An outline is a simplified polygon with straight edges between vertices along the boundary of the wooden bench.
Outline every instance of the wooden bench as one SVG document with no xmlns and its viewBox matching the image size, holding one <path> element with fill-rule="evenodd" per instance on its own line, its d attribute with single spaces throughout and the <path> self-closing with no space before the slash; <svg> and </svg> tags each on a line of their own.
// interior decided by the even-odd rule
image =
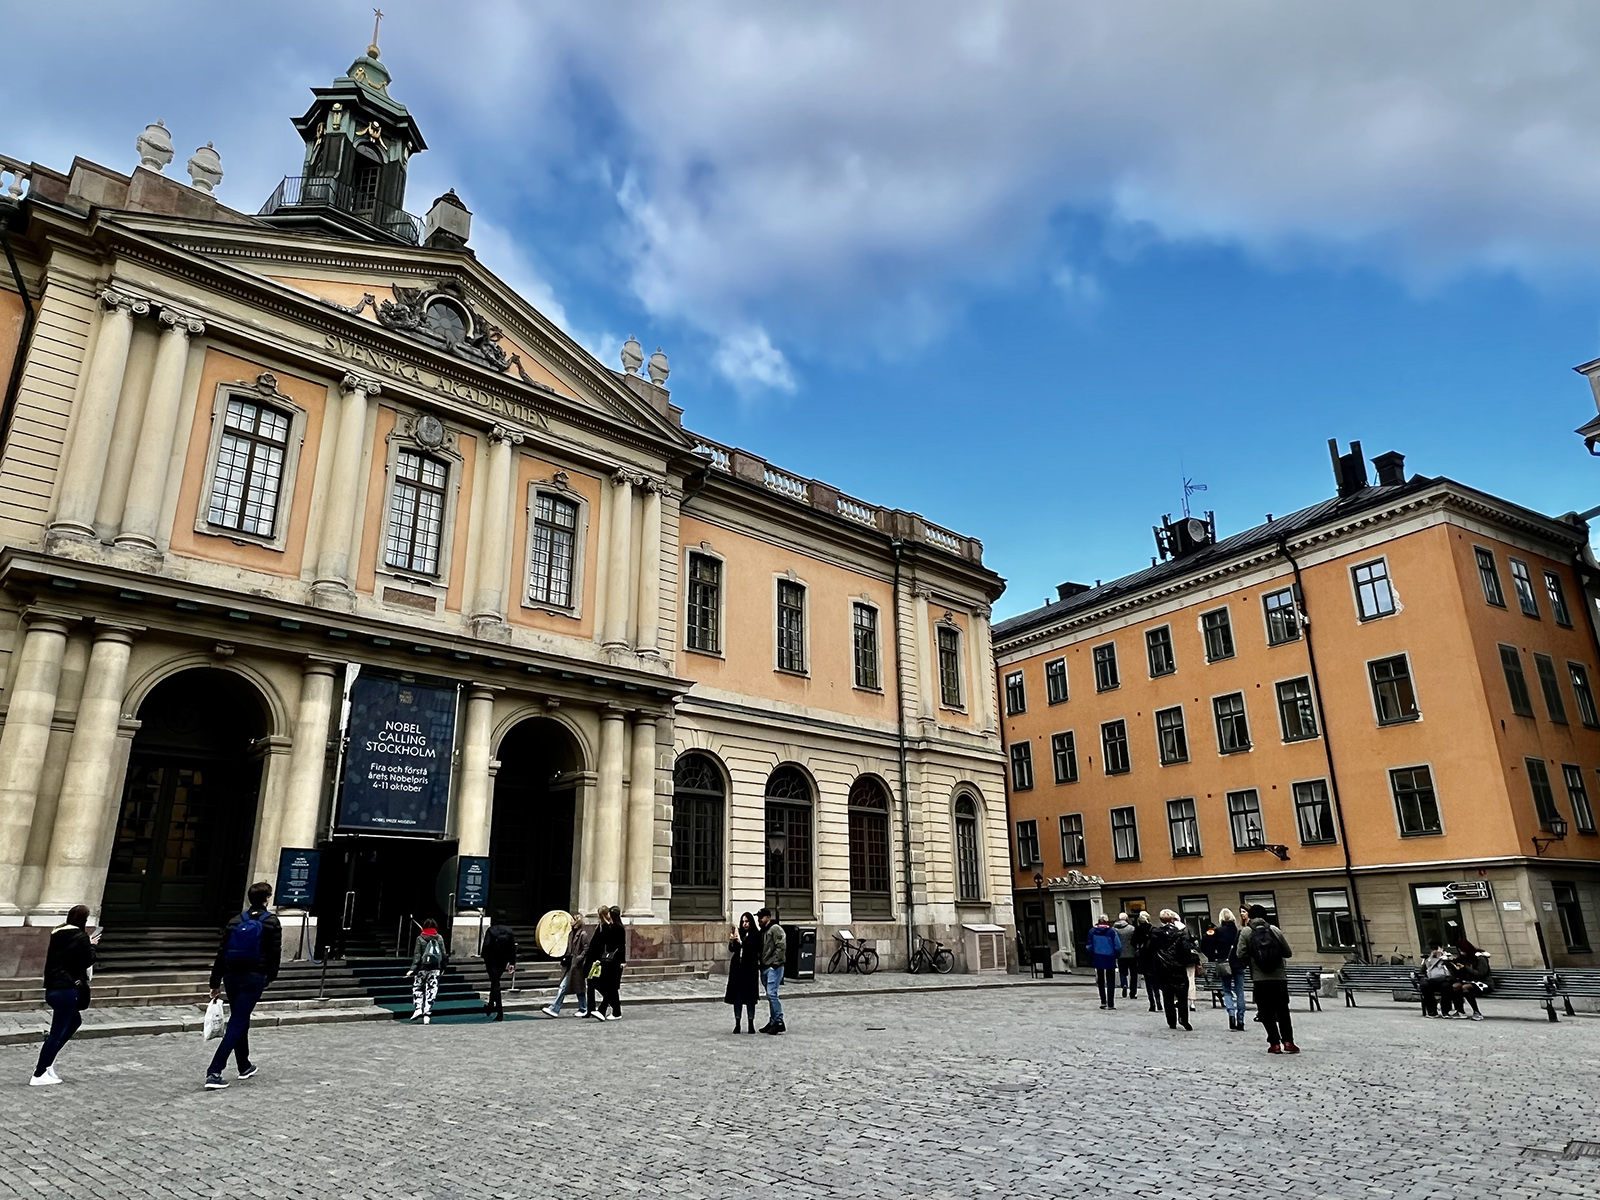
<svg viewBox="0 0 1600 1200">
<path fill-rule="evenodd" d="M 1390 992 L 1396 999 L 1420 999 L 1416 977 L 1418 967 L 1411 964 L 1363 964 L 1349 963 L 1339 970 L 1339 984 L 1344 990 L 1347 1006 L 1356 1007 L 1354 993 L 1358 991 Z M 1538 1001 L 1544 1006 L 1550 1021 L 1558 1021 L 1553 998 L 1559 994 L 1555 973 L 1541 968 L 1509 968 L 1490 971 L 1489 996 L 1500 999 L 1524 999 Z"/>
<path fill-rule="evenodd" d="M 1571 997 L 1600 998 L 1600 968 L 1558 968 L 1555 973 L 1555 990 L 1562 998 L 1566 1015 L 1576 1015 L 1571 1003 Z"/>
<path fill-rule="evenodd" d="M 1304 994 L 1309 1002 L 1308 1011 L 1321 1011 L 1320 998 L 1323 970 L 1320 966 L 1307 968 L 1290 966 L 1286 970 L 1291 995 Z M 1210 993 L 1213 1008 L 1219 1007 L 1224 989 L 1223 978 L 1217 963 L 1206 962 L 1199 965 L 1197 976 L 1198 988 Z M 1249 996 L 1252 985 L 1249 968 L 1245 967 L 1238 972 L 1242 976 L 1245 993 Z"/>
<path fill-rule="evenodd" d="M 1356 1007 L 1354 993 L 1358 991 L 1371 991 L 1408 994 L 1406 998 L 1419 998 L 1415 983 L 1416 965 L 1364 964 L 1348 963 L 1339 970 L 1339 985 L 1344 989 L 1346 1007 Z"/>
<path fill-rule="evenodd" d="M 1556 973 L 1542 968 L 1509 968 L 1491 970 L 1489 983 L 1491 999 L 1527 999 L 1541 1002 L 1545 1008 L 1550 1022 L 1558 1022 L 1554 999 L 1557 993 Z"/>
</svg>

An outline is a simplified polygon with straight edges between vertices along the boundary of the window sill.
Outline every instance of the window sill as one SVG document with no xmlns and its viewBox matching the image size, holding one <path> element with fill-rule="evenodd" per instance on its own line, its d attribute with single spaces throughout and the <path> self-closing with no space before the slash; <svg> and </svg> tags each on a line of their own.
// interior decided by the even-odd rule
<svg viewBox="0 0 1600 1200">
<path fill-rule="evenodd" d="M 1116 771 L 1108 770 L 1103 773 L 1108 776 L 1118 776 L 1132 773 L 1130 768 L 1127 769 L 1117 770 Z"/>
<path fill-rule="evenodd" d="M 1294 737 L 1286 737 L 1282 739 L 1284 745 L 1293 744 L 1317 740 L 1320 736 L 1320 733 L 1312 733 Z"/>
<path fill-rule="evenodd" d="M 967 710 L 964 706 L 956 705 L 940 704 L 940 711 L 953 713 L 964 716 L 968 715 Z M 867 691 L 873 689 L 863 689 Z M 881 691 L 882 689 L 875 689 Z"/>
<path fill-rule="evenodd" d="M 1232 848 L 1235 854 L 1250 854 L 1262 852 L 1266 850 L 1266 845 L 1240 847 L 1236 845 Z"/>
<path fill-rule="evenodd" d="M 1563 622 L 1558 620 L 1556 623 L 1560 628 L 1569 629 L 1575 628 L 1572 622 Z"/>
<path fill-rule="evenodd" d="M 1005 714 L 1009 717 L 1012 717 L 1025 714 L 1027 709 L 1012 709 L 1008 708 Z"/>
<path fill-rule="evenodd" d="M 1187 765 L 1190 761 L 1186 756 L 1185 758 L 1168 760 L 1162 759 L 1159 764 L 1162 767 L 1166 767 L 1178 765 Z"/>
<path fill-rule="evenodd" d="M 1298 636 L 1277 641 L 1271 641 L 1267 642 L 1269 649 L 1296 644 L 1302 640 Z"/>
<path fill-rule="evenodd" d="M 1013 784 L 1011 786 L 1011 791 L 1016 792 L 1025 792 L 1034 790 L 1034 785 L 1030 784 L 1025 786 Z"/>
<path fill-rule="evenodd" d="M 1300 844 L 1302 848 L 1309 847 L 1316 847 L 1338 845 L 1337 838 L 1314 841 L 1306 841 L 1302 840 Z"/>
<path fill-rule="evenodd" d="M 1444 831 L 1440 829 L 1429 830 L 1410 832 L 1401 831 L 1400 836 L 1403 838 L 1413 838 L 1439 836 L 1443 836 Z"/>
<path fill-rule="evenodd" d="M 1235 658 L 1237 654 L 1229 654 L 1213 658 L 1208 656 L 1206 660 L 1207 665 L 1212 665 L 1221 662 L 1229 661 Z"/>
<path fill-rule="evenodd" d="M 1118 864 L 1123 864 L 1136 863 L 1141 862 L 1139 858 L 1136 857 L 1132 858 L 1115 858 L 1114 862 Z"/>
<path fill-rule="evenodd" d="M 1383 619 L 1395 615 L 1397 610 L 1393 610 L 1389 612 L 1375 614 L 1367 616 L 1358 615 L 1358 623 L 1364 624 Z"/>
<path fill-rule="evenodd" d="M 196 525 L 196 532 L 204 536 L 226 539 L 238 545 L 256 546 L 268 550 L 281 553 L 285 551 L 286 536 L 265 536 L 215 525 L 203 520 Z"/>
<path fill-rule="evenodd" d="M 1219 755 L 1226 756 L 1249 753 L 1253 748 L 1252 744 L 1243 746 L 1219 750 Z"/>
<path fill-rule="evenodd" d="M 779 667 L 774 667 L 774 673 L 792 677 L 810 679 L 809 671 Z"/>
<path fill-rule="evenodd" d="M 1401 717 L 1388 720 L 1378 720 L 1377 725 L 1381 728 L 1412 723 L 1420 720 L 1420 712 L 1409 716 Z M 1531 718 L 1532 714 L 1525 714 Z"/>
<path fill-rule="evenodd" d="M 1104 687 L 1096 686 L 1096 694 L 1103 694 L 1118 690 L 1120 690 L 1120 683 Z"/>
<path fill-rule="evenodd" d="M 519 607 L 524 610 L 575 620 L 581 619 L 581 611 L 575 607 L 567 607 L 535 601 L 524 597 L 519 601 Z"/>
<path fill-rule="evenodd" d="M 1046 705 L 1051 707 L 1070 702 L 1068 697 L 1062 697 L 1064 698 L 1048 700 Z"/>
<path fill-rule="evenodd" d="M 715 651 L 692 647 L 686 645 L 684 649 L 686 653 L 719 660 L 726 661 L 726 654 L 721 651 Z"/>
<path fill-rule="evenodd" d="M 1080 779 L 1076 776 L 1069 778 L 1058 778 L 1054 781 L 1057 786 L 1063 786 L 1077 783 Z"/>
<path fill-rule="evenodd" d="M 885 694 L 884 688 L 880 687 L 871 687 L 859 684 L 852 684 L 852 690 L 863 693 L 881 696 Z"/>
</svg>

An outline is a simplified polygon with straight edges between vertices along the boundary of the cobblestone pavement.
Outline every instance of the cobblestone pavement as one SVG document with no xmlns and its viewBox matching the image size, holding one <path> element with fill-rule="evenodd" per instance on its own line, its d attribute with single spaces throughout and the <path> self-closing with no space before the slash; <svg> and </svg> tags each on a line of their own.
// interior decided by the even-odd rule
<svg viewBox="0 0 1600 1200">
<path fill-rule="evenodd" d="M 726 1008 L 703 1004 L 637 1005 L 617 1024 L 567 1018 L 432 1027 L 379 1023 L 267 1029 L 254 1039 L 261 1075 L 218 1094 L 200 1089 L 208 1048 L 193 1034 L 73 1043 L 59 1061 L 63 1087 L 27 1088 L 34 1047 L 0 1047 L 0 1196 L 453 1197 L 619 1196 L 944 1197 L 1083 1194 L 1191 1199 L 1277 1195 L 1323 1199 L 1593 1196 L 1600 1187 L 1600 1158 L 1560 1158 L 1569 1138 L 1600 1142 L 1595 1086 L 1600 1059 L 1600 1019 L 1581 1017 L 1550 1026 L 1532 1005 L 1486 1003 L 1488 1022 L 1429 1021 L 1396 1004 L 1295 1014 L 1302 1056 L 1268 1056 L 1259 1032 L 1230 1033 L 1220 1012 L 1202 1011 L 1193 1034 L 1173 1033 L 1139 1001 L 1105 1014 L 1086 988 L 1062 987 L 869 995 L 814 1001 L 792 994 L 786 1036 L 732 1036 Z"/>
</svg>

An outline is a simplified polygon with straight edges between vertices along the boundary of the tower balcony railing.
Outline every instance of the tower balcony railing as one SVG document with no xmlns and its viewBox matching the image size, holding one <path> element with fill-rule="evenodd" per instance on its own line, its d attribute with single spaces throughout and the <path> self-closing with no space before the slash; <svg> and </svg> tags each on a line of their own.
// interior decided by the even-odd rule
<svg viewBox="0 0 1600 1200">
<path fill-rule="evenodd" d="M 357 219 L 407 244 L 417 245 L 421 242 L 423 221 L 415 215 L 370 196 L 358 195 L 351 186 L 333 177 L 304 176 L 284 178 L 257 214 L 266 217 L 290 208 L 321 208 L 332 209 Z"/>
</svg>

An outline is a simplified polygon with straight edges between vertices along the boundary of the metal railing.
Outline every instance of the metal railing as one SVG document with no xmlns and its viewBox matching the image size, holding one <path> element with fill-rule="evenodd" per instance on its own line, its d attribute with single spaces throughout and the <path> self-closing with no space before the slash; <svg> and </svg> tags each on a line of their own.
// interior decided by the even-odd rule
<svg viewBox="0 0 1600 1200">
<path fill-rule="evenodd" d="M 269 216 L 283 209 L 317 207 L 330 208 L 356 218 L 408 244 L 417 245 L 422 241 L 423 219 L 375 198 L 357 194 L 349 185 L 331 177 L 304 176 L 285 177 L 259 211 L 258 215 Z"/>
</svg>

